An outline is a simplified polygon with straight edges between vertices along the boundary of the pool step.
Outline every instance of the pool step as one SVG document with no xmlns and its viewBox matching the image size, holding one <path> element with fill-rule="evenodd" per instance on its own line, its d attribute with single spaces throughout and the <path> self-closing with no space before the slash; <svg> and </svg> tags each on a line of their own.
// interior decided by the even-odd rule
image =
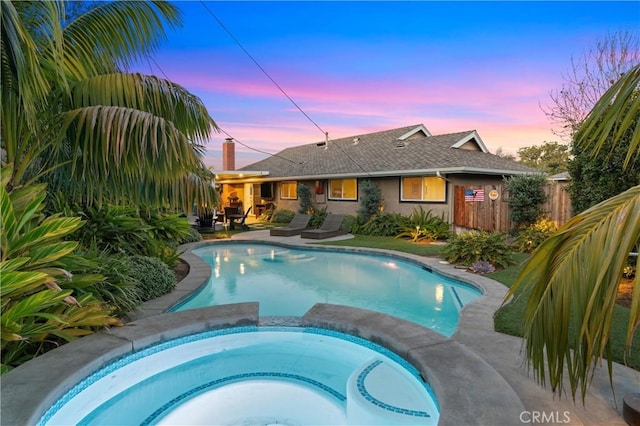
<svg viewBox="0 0 640 426">
<path fill-rule="evenodd" d="M 376 359 L 368 362 L 351 374 L 347 384 L 347 417 L 350 424 L 385 425 L 421 425 L 436 424 L 438 419 L 437 411 L 426 389 L 412 381 L 407 373 L 388 363 Z"/>
<path fill-rule="evenodd" d="M 286 263 L 284 262 L 293 263 L 300 263 L 314 261 L 316 257 L 305 253 L 293 254 L 289 252 L 280 252 L 270 256 L 263 259 L 268 262 L 281 263 Z"/>
</svg>

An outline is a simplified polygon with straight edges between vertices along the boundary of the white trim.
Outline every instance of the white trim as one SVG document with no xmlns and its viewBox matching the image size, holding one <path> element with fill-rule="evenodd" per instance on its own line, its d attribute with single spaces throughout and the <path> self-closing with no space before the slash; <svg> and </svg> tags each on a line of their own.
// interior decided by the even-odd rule
<svg viewBox="0 0 640 426">
<path fill-rule="evenodd" d="M 475 139 L 478 146 L 483 153 L 487 153 L 489 152 L 486 146 L 475 129 L 466 136 L 451 146 L 451 148 L 460 148 L 466 143 L 473 139 Z"/>
<path fill-rule="evenodd" d="M 500 175 L 504 176 L 513 175 L 533 175 L 544 174 L 544 172 L 517 171 L 502 169 L 489 169 L 474 167 L 452 167 L 450 168 L 416 169 L 404 170 L 392 170 L 388 171 L 349 173 L 333 174 L 289 176 L 277 176 L 261 179 L 255 182 L 304 181 L 327 179 L 359 178 L 364 179 L 368 177 L 384 177 L 434 175 L 439 172 L 444 176 L 451 173 L 460 174 L 477 174 Z M 220 180 L 215 183 L 240 183 L 245 181 L 239 180 Z"/>
<path fill-rule="evenodd" d="M 408 138 L 421 131 L 422 132 L 428 137 L 432 136 L 431 132 L 429 132 L 427 128 L 422 124 L 420 124 L 420 125 L 406 133 L 398 137 L 397 140 L 405 140 Z"/>
</svg>

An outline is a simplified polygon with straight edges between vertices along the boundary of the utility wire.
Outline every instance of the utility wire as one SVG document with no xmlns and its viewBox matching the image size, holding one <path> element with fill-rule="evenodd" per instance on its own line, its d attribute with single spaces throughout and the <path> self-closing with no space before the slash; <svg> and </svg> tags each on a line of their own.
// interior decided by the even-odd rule
<svg viewBox="0 0 640 426">
<path fill-rule="evenodd" d="M 224 24 L 208 7 L 203 0 L 199 0 L 203 6 L 229 36 L 242 50 L 263 73 L 282 93 L 314 126 L 320 130 L 325 137 L 329 134 L 323 130 L 285 91 L 243 46 L 240 42 L 230 31 Z"/>
<path fill-rule="evenodd" d="M 274 154 L 254 148 L 238 140 L 232 136 L 227 132 L 225 130 L 218 126 L 218 129 L 223 133 L 236 142 L 241 145 L 251 150 L 264 154 L 274 157 L 277 157 L 295 164 L 303 164 L 284 157 L 277 154 Z"/>
<path fill-rule="evenodd" d="M 325 137 L 325 142 L 328 148 L 329 137 L 328 133 L 323 130 L 286 92 L 269 74 L 245 48 L 223 23 L 207 6 L 203 0 L 199 0 L 203 6 L 229 36 L 242 50 L 251 60 L 265 75 L 282 93 L 314 126 L 320 130 Z M 296 164 L 303 164 L 279 155 L 260 150 L 252 147 L 240 141 L 232 136 L 218 125 L 219 130 L 233 140 L 243 146 L 251 150 L 274 157 L 277 157 L 289 162 Z M 345 156 L 368 176 L 371 174 L 359 163 L 346 153 L 346 151 L 338 144 L 334 143 L 333 146 L 337 146 Z M 154 63 L 167 80 L 170 80 L 159 65 L 152 57 L 148 56 Z"/>
<path fill-rule="evenodd" d="M 148 61 L 150 61 L 154 63 L 166 80 L 171 81 L 171 80 L 159 65 L 155 60 L 150 54 L 145 55 L 147 56 Z M 151 69 L 151 66 L 150 67 Z"/>
<path fill-rule="evenodd" d="M 243 146 L 251 150 L 270 156 L 277 157 L 295 164 L 302 164 L 277 154 L 274 154 L 254 148 L 240 141 L 231 135 L 223 129 L 217 124 L 218 130 L 219 130 L 233 140 Z M 149 55 L 147 55 L 147 60 L 153 62 L 160 72 L 165 78 L 166 80 L 171 81 L 171 80 L 156 61 Z"/>
</svg>

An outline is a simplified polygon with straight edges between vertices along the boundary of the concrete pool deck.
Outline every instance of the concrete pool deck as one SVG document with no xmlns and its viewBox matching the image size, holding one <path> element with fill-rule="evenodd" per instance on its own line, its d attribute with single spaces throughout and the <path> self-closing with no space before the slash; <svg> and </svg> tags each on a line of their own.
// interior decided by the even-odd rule
<svg viewBox="0 0 640 426">
<path fill-rule="evenodd" d="M 550 390 L 541 388 L 527 375 L 524 359 L 520 352 L 522 339 L 493 332 L 493 314 L 502 302 L 506 289 L 503 285 L 487 278 L 441 263 L 437 259 L 391 252 L 395 256 L 412 259 L 435 271 L 475 285 L 483 290 L 484 296 L 463 308 L 457 332 L 449 339 L 416 324 L 375 312 L 337 305 L 318 304 L 308 311 L 300 321 L 302 325 L 325 327 L 357 335 L 392 349 L 416 366 L 435 391 L 441 410 L 440 425 L 515 425 L 520 424 L 625 425 L 621 415 L 623 395 L 640 391 L 640 372 L 615 364 L 613 380 L 617 403 L 616 409 L 605 366 L 596 373 L 586 401 L 586 408 L 565 396 L 560 400 L 552 396 Z M 131 322 L 124 326 L 91 335 L 43 355 L 2 376 L 1 420 L 3 425 L 20 425 L 35 424 L 49 407 L 77 382 L 112 359 L 161 341 L 211 329 L 235 326 L 266 324 L 270 319 L 258 317 L 258 303 L 227 305 L 169 314 L 162 313 L 208 281 L 211 271 L 209 265 L 191 253 L 191 249 L 217 241 L 205 241 L 188 245 L 183 257 L 190 265 L 190 272 L 172 293 L 146 303 L 130 317 Z M 270 237 L 267 229 L 236 234 L 232 239 L 300 246 L 314 242 L 295 237 Z M 391 253 L 383 250 L 354 248 L 346 250 Z M 336 247 L 313 246 L 319 249 L 332 249 Z M 334 239 L 351 238 L 343 235 Z"/>
</svg>

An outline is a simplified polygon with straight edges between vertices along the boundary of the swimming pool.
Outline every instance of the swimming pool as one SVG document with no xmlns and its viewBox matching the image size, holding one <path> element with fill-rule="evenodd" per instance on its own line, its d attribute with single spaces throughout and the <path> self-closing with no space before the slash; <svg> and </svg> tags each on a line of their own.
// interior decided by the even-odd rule
<svg viewBox="0 0 640 426">
<path fill-rule="evenodd" d="M 244 243 L 224 243 L 207 245 L 191 251 L 211 265 L 212 274 L 208 284 L 188 300 L 175 307 L 171 311 L 180 311 L 193 308 L 251 301 L 260 302 L 260 316 L 301 316 L 316 303 L 330 303 L 357 307 L 381 312 L 417 323 L 449 337 L 455 332 L 462 307 L 483 294 L 474 287 L 432 272 L 414 263 L 393 257 L 332 250 L 306 249 L 296 249 L 268 244 Z"/>
<path fill-rule="evenodd" d="M 99 370 L 75 386 L 46 412 L 38 424 L 117 424 L 121 425 L 188 424 L 438 424 L 439 412 L 433 393 L 427 384 L 421 381 L 415 368 L 394 353 L 364 339 L 334 331 L 310 327 L 263 327 L 249 326 L 210 331 L 163 342 L 125 356 Z"/>
</svg>

